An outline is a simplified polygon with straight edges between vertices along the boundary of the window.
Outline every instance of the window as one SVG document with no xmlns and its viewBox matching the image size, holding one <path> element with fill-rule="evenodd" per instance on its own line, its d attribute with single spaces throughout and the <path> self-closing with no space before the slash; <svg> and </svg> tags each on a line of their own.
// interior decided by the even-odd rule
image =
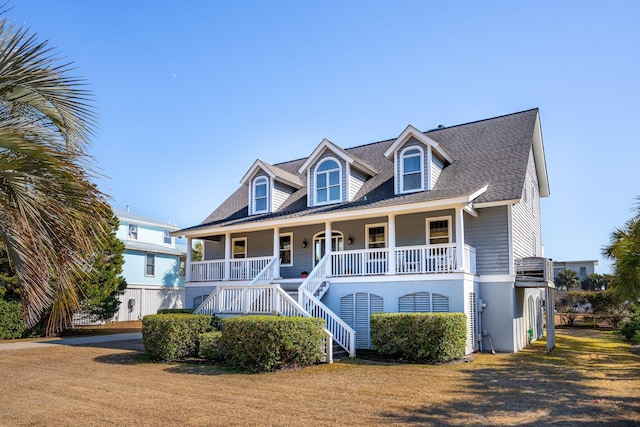
<svg viewBox="0 0 640 427">
<path fill-rule="evenodd" d="M 445 244 L 451 242 L 451 238 L 450 217 L 440 217 L 438 218 L 428 218 L 426 230 L 427 230 L 427 243 L 432 245 L 435 244 Z"/>
<path fill-rule="evenodd" d="M 386 225 L 382 224 L 376 224 L 372 225 L 366 225 L 367 241 L 367 249 L 386 248 Z"/>
<path fill-rule="evenodd" d="M 293 264 L 292 259 L 292 245 L 293 237 L 292 233 L 288 233 L 280 235 L 279 249 L 280 261 L 281 265 L 287 266 L 291 266 Z"/>
<path fill-rule="evenodd" d="M 409 192 L 422 190 L 423 186 L 423 153 L 421 149 L 417 147 L 413 147 L 403 151 L 401 155 L 401 192 Z"/>
<path fill-rule="evenodd" d="M 197 296 L 194 298 L 193 299 L 193 308 L 197 308 L 206 300 L 208 296 L 207 294 L 202 294 L 204 295 Z"/>
<path fill-rule="evenodd" d="M 268 211 L 268 191 L 267 193 L 268 182 L 265 177 L 258 177 L 254 182 L 254 213 L 260 213 Z"/>
<path fill-rule="evenodd" d="M 145 276 L 154 276 L 155 274 L 155 254 L 147 253 L 146 256 Z"/>
<path fill-rule="evenodd" d="M 136 240 L 137 240 L 138 236 L 138 226 L 134 224 L 129 224 L 129 231 L 128 233 L 129 239 Z"/>
<path fill-rule="evenodd" d="M 581 265 L 580 269 L 579 276 L 581 279 L 586 277 L 587 275 L 586 267 L 582 266 Z"/>
<path fill-rule="evenodd" d="M 247 257 L 247 238 L 237 238 L 232 240 L 232 248 L 233 252 L 232 256 L 234 259 L 245 258 Z"/>
<path fill-rule="evenodd" d="M 164 230 L 164 244 L 169 245 L 171 245 L 172 241 L 171 237 L 170 232 L 169 230 Z"/>
<path fill-rule="evenodd" d="M 316 204 L 322 204 L 341 201 L 341 191 L 340 168 L 338 162 L 331 159 L 327 159 L 320 164 L 316 170 Z"/>
</svg>

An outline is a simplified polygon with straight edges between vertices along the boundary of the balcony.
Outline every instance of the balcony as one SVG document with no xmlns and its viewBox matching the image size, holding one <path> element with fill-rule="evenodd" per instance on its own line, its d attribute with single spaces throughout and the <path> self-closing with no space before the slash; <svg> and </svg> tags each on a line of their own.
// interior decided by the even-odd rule
<svg viewBox="0 0 640 427">
<path fill-rule="evenodd" d="M 475 274 L 476 268 L 475 248 L 465 245 L 462 252 L 464 263 L 458 261 L 457 244 L 448 244 L 428 245 L 404 247 L 397 247 L 393 251 L 387 248 L 340 251 L 335 251 L 331 253 L 329 274 L 334 277 L 423 274 L 444 273 L 458 273 L 463 272 Z M 191 262 L 190 282 L 231 281 L 252 280 L 268 264 L 272 257 L 257 257 L 240 259 Z"/>
<path fill-rule="evenodd" d="M 515 260 L 515 264 L 516 286 L 521 287 L 545 287 L 547 286 L 554 287 L 553 282 L 553 263 L 550 259 L 539 257 L 529 257 Z"/>
</svg>

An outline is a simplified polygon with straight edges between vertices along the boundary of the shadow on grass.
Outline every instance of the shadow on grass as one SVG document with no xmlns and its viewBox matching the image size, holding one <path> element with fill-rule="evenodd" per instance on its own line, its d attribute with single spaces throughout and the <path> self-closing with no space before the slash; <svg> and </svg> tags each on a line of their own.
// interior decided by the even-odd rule
<svg viewBox="0 0 640 427">
<path fill-rule="evenodd" d="M 136 351 L 132 351 L 133 352 L 111 354 L 95 357 L 94 361 L 101 363 L 115 365 L 135 365 L 147 363 L 151 363 L 147 356 L 144 352 Z"/>
<path fill-rule="evenodd" d="M 477 359 L 466 372 L 463 387 L 444 396 L 441 404 L 430 406 L 407 408 L 404 412 L 383 413 L 390 423 L 448 426 L 472 425 L 569 426 L 609 425 L 613 426 L 640 425 L 640 400 L 626 389 L 619 398 L 608 391 L 619 380 L 640 381 L 640 358 L 630 353 L 627 346 L 611 333 L 596 331 L 577 333 L 571 331 L 558 337 L 558 346 L 550 356 L 545 353 L 544 342 L 538 343 L 517 354 L 499 356 L 492 361 L 491 356 Z M 429 388 L 429 383 L 417 386 Z"/>
</svg>

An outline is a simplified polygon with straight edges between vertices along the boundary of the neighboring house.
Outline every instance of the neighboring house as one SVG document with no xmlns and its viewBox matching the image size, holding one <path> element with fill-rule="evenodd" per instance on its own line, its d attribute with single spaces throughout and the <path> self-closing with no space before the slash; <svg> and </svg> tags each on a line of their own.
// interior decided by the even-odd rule
<svg viewBox="0 0 640 427">
<path fill-rule="evenodd" d="M 114 320 L 118 321 L 137 320 L 148 314 L 155 314 L 159 308 L 182 308 L 184 304 L 184 271 L 186 260 L 186 245 L 176 244 L 176 238 L 170 234 L 180 228 L 176 226 L 118 209 L 112 209 L 120 222 L 117 237 L 123 241 L 125 245 L 123 275 L 127 282 L 127 289 L 121 298 L 122 302 L 119 311 Z"/>
<path fill-rule="evenodd" d="M 514 352 L 543 336 L 542 303 L 545 297 L 552 301 L 552 263 L 543 257 L 540 198 L 550 195 L 538 109 L 534 109 L 504 116 L 423 132 L 409 125 L 397 138 L 345 149 L 325 139 L 307 157 L 273 165 L 257 159 L 242 178 L 240 188 L 199 224 L 173 234 L 204 242 L 204 261 L 192 262 L 188 252 L 185 304 L 202 312 L 226 314 L 267 313 L 324 317 L 335 341 L 353 355 L 356 348 L 370 348 L 369 315 L 379 312 L 464 312 L 468 318 L 467 353 L 492 345 L 495 350 Z M 553 325 L 546 340 L 549 349 L 554 346 Z"/>
<path fill-rule="evenodd" d="M 584 261 L 553 261 L 554 277 L 555 279 L 559 272 L 565 270 L 572 270 L 576 272 L 580 281 L 581 281 L 588 276 L 595 273 L 596 267 L 598 264 L 598 260 L 586 260 Z"/>
</svg>

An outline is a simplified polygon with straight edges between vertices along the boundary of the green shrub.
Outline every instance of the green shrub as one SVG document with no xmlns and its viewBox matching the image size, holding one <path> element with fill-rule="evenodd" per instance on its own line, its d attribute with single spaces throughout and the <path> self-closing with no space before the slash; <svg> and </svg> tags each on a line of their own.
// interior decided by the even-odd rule
<svg viewBox="0 0 640 427">
<path fill-rule="evenodd" d="M 22 314 L 22 304 L 18 301 L 7 301 L 0 298 L 0 339 L 12 339 L 21 337 L 25 330 Z"/>
<path fill-rule="evenodd" d="M 220 341 L 222 334 L 222 332 L 216 330 L 216 331 L 209 332 L 201 334 L 199 338 L 199 349 L 198 353 L 200 357 L 213 362 L 222 362 L 224 359 L 224 354 L 220 347 Z"/>
<path fill-rule="evenodd" d="M 143 341 L 146 351 L 152 359 L 167 360 L 176 360 L 188 357 L 196 357 L 198 353 L 198 341 L 200 334 L 211 331 L 211 316 L 205 315 L 181 314 L 156 314 L 143 317 L 142 326 Z"/>
<path fill-rule="evenodd" d="M 462 313 L 380 313 L 371 315 L 370 330 L 372 346 L 383 356 L 425 363 L 440 363 L 455 360 L 464 356 L 466 340 L 466 316 Z"/>
<path fill-rule="evenodd" d="M 196 310 L 193 308 L 172 308 L 168 309 L 158 309 L 157 314 L 192 314 Z"/>
<path fill-rule="evenodd" d="M 631 306 L 629 314 L 629 318 L 622 323 L 621 332 L 626 339 L 630 341 L 634 339 L 637 335 L 640 339 L 640 303 L 636 303 Z"/>
<path fill-rule="evenodd" d="M 304 366 L 319 363 L 323 356 L 324 323 L 323 319 L 311 318 L 268 316 L 248 316 L 244 317 L 222 319 L 222 335 L 220 339 L 220 349 L 224 354 L 226 363 L 237 368 L 254 372 L 271 371 L 283 368 Z"/>
</svg>

